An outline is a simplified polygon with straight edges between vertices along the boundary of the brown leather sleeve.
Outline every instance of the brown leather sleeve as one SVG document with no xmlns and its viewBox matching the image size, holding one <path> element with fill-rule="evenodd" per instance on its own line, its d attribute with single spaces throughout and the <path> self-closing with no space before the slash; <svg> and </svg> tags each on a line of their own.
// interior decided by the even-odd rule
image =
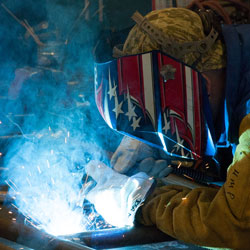
<svg viewBox="0 0 250 250">
<path fill-rule="evenodd" d="M 233 161 L 227 173 L 227 180 L 223 186 L 218 190 L 210 187 L 204 187 L 192 189 L 174 185 L 160 187 L 156 188 L 146 201 L 140 212 L 137 216 L 138 221 L 146 225 L 155 225 L 162 231 L 171 236 L 189 243 L 205 246 L 218 247 L 226 247 L 236 249 L 249 249 L 250 243 L 250 117 L 248 114 L 241 123 L 239 144 L 236 150 Z"/>
</svg>

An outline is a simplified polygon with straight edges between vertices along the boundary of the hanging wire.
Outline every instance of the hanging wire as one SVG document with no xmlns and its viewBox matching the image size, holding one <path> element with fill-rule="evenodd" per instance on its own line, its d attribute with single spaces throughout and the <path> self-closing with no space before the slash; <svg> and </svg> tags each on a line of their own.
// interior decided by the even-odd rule
<svg viewBox="0 0 250 250">
<path fill-rule="evenodd" d="M 232 15 L 233 11 L 232 13 L 228 13 L 227 8 L 234 7 L 236 12 L 237 11 L 242 13 L 241 17 L 242 17 L 241 23 L 249 23 L 250 21 L 250 7 L 246 4 L 238 0 L 227 0 L 223 1 L 209 0 L 193 0 L 187 7 L 188 9 L 195 10 L 199 9 L 202 10 L 210 9 L 212 10 L 222 19 L 223 23 L 227 24 L 231 24 L 235 21 L 233 16 Z"/>
</svg>

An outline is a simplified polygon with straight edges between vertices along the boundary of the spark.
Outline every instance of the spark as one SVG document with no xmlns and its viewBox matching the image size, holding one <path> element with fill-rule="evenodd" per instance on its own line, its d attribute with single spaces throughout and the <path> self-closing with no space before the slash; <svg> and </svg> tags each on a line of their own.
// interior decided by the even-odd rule
<svg viewBox="0 0 250 250">
<path fill-rule="evenodd" d="M 140 205 L 140 206 L 144 206 L 144 202 L 143 201 Z"/>
<path fill-rule="evenodd" d="M 3 155 L 0 151 L 0 157 Z"/>
<path fill-rule="evenodd" d="M 189 179 L 193 181 L 193 180 L 194 179 L 189 176 L 185 174 L 182 176 L 184 176 Z"/>
<path fill-rule="evenodd" d="M 10 214 L 13 214 L 13 212 L 11 211 L 7 212 Z"/>
<path fill-rule="evenodd" d="M 18 210 L 17 206 L 15 206 L 12 202 L 11 204 L 12 206 Z"/>
<path fill-rule="evenodd" d="M 70 131 L 68 131 L 67 133 L 68 139 L 70 136 Z"/>
<path fill-rule="evenodd" d="M 10 188 L 13 189 L 16 193 L 18 189 L 17 186 L 15 184 L 12 180 L 8 179 L 8 181 L 7 180 L 5 182 Z M 10 184 L 11 183 L 15 188 L 13 188 Z M 10 181 L 8 182 L 8 181 Z M 9 183 L 9 182 L 11 182 Z"/>
<path fill-rule="evenodd" d="M 16 218 L 12 218 L 13 221 L 16 221 Z"/>
<path fill-rule="evenodd" d="M 26 221 L 35 228 L 39 228 L 38 229 L 40 228 L 32 222 L 32 221 L 27 218 L 29 217 L 25 217 L 25 221 Z"/>
<path fill-rule="evenodd" d="M 22 201 L 27 204 L 28 204 L 26 200 L 23 198 Z"/>
<path fill-rule="evenodd" d="M 31 183 L 30 182 L 29 178 L 26 178 L 27 181 L 30 187 L 32 187 Z"/>
<path fill-rule="evenodd" d="M 65 144 L 67 144 L 67 137 L 65 137 Z"/>
<path fill-rule="evenodd" d="M 53 178 L 54 177 L 51 177 L 51 181 L 54 186 L 55 182 Z"/>
<path fill-rule="evenodd" d="M 42 172 L 39 166 L 37 166 L 37 168 L 40 175 Z"/>
</svg>

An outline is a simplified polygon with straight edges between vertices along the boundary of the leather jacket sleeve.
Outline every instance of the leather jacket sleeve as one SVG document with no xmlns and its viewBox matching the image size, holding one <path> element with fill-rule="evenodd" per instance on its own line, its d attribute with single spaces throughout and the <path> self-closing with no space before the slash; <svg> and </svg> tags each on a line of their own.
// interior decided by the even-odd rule
<svg viewBox="0 0 250 250">
<path fill-rule="evenodd" d="M 250 245 L 250 115 L 248 115 L 242 120 L 239 131 L 239 142 L 232 163 L 229 168 L 227 174 L 227 179 L 223 186 L 219 189 L 206 187 L 191 189 L 176 185 L 157 187 L 146 200 L 136 217 L 139 222 L 146 225 L 156 225 L 160 230 L 173 237 L 185 242 L 204 246 L 217 247 L 226 247 L 236 249 L 248 249 Z"/>
</svg>

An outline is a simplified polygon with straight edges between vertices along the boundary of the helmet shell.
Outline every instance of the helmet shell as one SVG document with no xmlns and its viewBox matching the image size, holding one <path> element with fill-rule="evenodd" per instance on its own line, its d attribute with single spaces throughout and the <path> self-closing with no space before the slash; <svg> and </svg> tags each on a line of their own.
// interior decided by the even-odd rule
<svg viewBox="0 0 250 250">
<path fill-rule="evenodd" d="M 99 63 L 95 64 L 95 93 L 96 103 L 100 113 L 108 125 L 113 129 L 119 132 L 137 139 L 164 150 L 168 155 L 190 159 L 197 159 L 205 155 L 213 155 L 215 151 L 211 134 L 211 121 L 207 114 L 209 114 L 209 108 L 204 80 L 199 72 L 184 64 L 159 51 L 151 51 L 151 52 L 135 55 L 122 57 L 105 63 Z"/>
</svg>

